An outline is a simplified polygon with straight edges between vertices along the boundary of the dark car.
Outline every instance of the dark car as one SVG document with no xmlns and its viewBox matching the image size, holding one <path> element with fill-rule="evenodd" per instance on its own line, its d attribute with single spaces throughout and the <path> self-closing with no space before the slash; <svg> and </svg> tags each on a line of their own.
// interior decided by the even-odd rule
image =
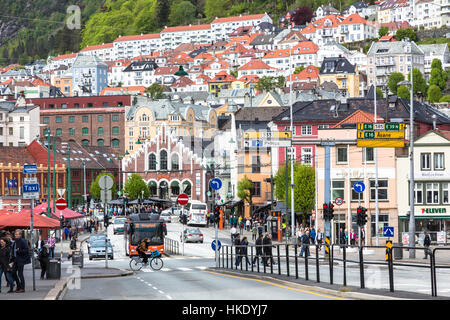
<svg viewBox="0 0 450 320">
<path fill-rule="evenodd" d="M 103 240 L 97 240 L 92 242 L 90 247 L 89 254 L 89 260 L 91 260 L 94 258 L 99 258 L 103 257 L 104 258 L 106 257 L 105 252 L 105 241 Z M 114 259 L 113 247 L 112 246 L 110 242 L 108 242 L 108 258 L 112 260 Z"/>
</svg>

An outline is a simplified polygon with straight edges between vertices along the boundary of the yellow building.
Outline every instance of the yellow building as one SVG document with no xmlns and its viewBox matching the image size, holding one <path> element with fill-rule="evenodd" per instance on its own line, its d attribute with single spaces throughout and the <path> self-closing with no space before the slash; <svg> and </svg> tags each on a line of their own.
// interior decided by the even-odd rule
<svg viewBox="0 0 450 320">
<path fill-rule="evenodd" d="M 356 65 L 352 65 L 346 58 L 340 57 L 334 57 L 330 58 L 324 58 L 319 74 L 320 86 L 325 82 L 332 82 L 336 84 L 339 90 L 344 96 L 351 97 L 359 97 L 359 73 L 358 69 Z"/>
<path fill-rule="evenodd" d="M 166 130 L 171 134 L 178 137 L 189 136 L 199 138 L 210 139 L 217 128 L 217 114 L 215 110 L 207 106 L 190 104 L 186 104 L 178 101 L 162 100 L 152 100 L 144 96 L 135 96 L 132 106 L 126 107 L 125 128 L 125 148 L 131 155 L 139 149 L 136 145 L 138 139 L 142 142 L 146 139 L 151 139 L 158 135 L 164 134 L 161 130 Z"/>
</svg>

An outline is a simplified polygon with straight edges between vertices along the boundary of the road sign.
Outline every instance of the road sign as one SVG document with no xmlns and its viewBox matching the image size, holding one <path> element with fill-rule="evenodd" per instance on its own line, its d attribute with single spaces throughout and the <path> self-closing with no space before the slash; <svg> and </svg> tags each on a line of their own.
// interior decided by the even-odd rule
<svg viewBox="0 0 450 320">
<path fill-rule="evenodd" d="M 291 131 L 255 131 L 251 132 L 245 132 L 244 135 L 244 139 L 289 139 L 293 136 L 292 135 Z"/>
<path fill-rule="evenodd" d="M 37 179 L 38 178 L 24 178 L 24 184 L 38 184 Z"/>
<path fill-rule="evenodd" d="M 376 130 L 397 131 L 404 131 L 405 129 L 405 124 L 403 123 L 398 123 L 394 122 L 396 123 L 358 123 L 357 129 L 360 130 L 371 130 L 369 131 Z"/>
<path fill-rule="evenodd" d="M 100 177 L 98 182 L 101 189 L 107 189 L 107 190 L 111 189 L 114 183 L 112 178 L 111 177 L 107 175 L 104 175 Z"/>
<path fill-rule="evenodd" d="M 386 226 L 384 226 L 383 229 L 383 237 L 394 237 L 394 227 Z"/>
<path fill-rule="evenodd" d="M 222 185 L 222 181 L 218 178 L 215 178 L 210 181 L 210 185 L 213 190 L 217 190 L 221 189 Z"/>
<path fill-rule="evenodd" d="M 106 203 L 106 202 L 110 202 L 112 199 L 112 192 L 111 190 L 101 189 L 101 202 Z"/>
<path fill-rule="evenodd" d="M 36 174 L 37 172 L 37 167 L 34 163 L 33 165 L 24 165 L 23 172 L 25 174 Z"/>
<path fill-rule="evenodd" d="M 404 139 L 405 137 L 405 132 L 403 131 L 358 131 L 357 136 L 358 139 Z"/>
<path fill-rule="evenodd" d="M 216 240 L 213 240 L 211 244 L 211 247 L 213 251 L 216 251 Z M 217 250 L 220 250 L 222 245 L 221 244 L 220 240 L 217 240 L 218 246 Z"/>
<path fill-rule="evenodd" d="M 62 188 L 61 189 L 57 189 L 57 192 L 60 198 L 63 198 L 65 193 L 66 189 Z"/>
<path fill-rule="evenodd" d="M 335 197 L 335 204 L 339 206 L 343 204 L 343 199 L 341 197 L 337 197 L 336 199 Z"/>
<path fill-rule="evenodd" d="M 357 140 L 357 146 L 360 147 L 404 147 L 405 145 L 405 141 L 403 140 Z"/>
<path fill-rule="evenodd" d="M 63 210 L 67 208 L 67 201 L 63 198 L 61 198 L 57 200 L 55 204 L 57 209 L 62 211 Z"/>
<path fill-rule="evenodd" d="M 181 194 L 177 197 L 177 201 L 180 206 L 185 206 L 189 201 L 189 196 L 186 194 L 183 193 Z"/>
<path fill-rule="evenodd" d="M 252 144 L 251 143 L 252 147 L 263 147 L 263 140 L 251 140 Z"/>
<path fill-rule="evenodd" d="M 39 193 L 39 184 L 35 183 L 37 184 L 25 184 L 22 186 L 22 190 L 24 194 L 27 193 Z"/>
<path fill-rule="evenodd" d="M 359 181 L 355 183 L 354 184 L 353 188 L 355 192 L 360 193 L 364 192 L 365 188 L 365 184 L 363 182 Z"/>
</svg>

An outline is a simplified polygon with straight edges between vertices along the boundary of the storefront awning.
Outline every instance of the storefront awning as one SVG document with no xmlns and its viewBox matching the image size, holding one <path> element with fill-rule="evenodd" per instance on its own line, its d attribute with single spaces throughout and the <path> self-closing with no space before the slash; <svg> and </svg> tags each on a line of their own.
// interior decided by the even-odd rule
<svg viewBox="0 0 450 320">
<path fill-rule="evenodd" d="M 414 216 L 415 221 L 416 220 L 418 220 L 423 219 L 421 220 L 428 219 L 450 219 L 450 216 Z M 409 216 L 399 216 L 399 219 L 402 220 L 409 220 Z"/>
</svg>

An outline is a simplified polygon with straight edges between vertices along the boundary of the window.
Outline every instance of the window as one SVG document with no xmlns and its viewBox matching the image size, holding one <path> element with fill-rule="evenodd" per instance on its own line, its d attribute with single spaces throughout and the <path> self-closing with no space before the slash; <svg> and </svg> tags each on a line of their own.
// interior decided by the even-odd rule
<svg viewBox="0 0 450 320">
<path fill-rule="evenodd" d="M 112 115 L 112 121 L 114 122 L 118 122 L 119 120 L 119 115 Z"/>
<path fill-rule="evenodd" d="M 439 184 L 437 183 L 427 183 L 426 186 L 426 200 L 427 204 L 438 204 L 439 202 Z"/>
<path fill-rule="evenodd" d="M 260 156 L 252 156 L 252 173 L 260 173 L 261 171 L 261 169 Z"/>
<path fill-rule="evenodd" d="M 156 159 L 156 155 L 152 153 L 149 156 L 149 169 L 147 170 L 156 170 L 156 163 L 157 165 Z"/>
<path fill-rule="evenodd" d="M 103 115 L 98 115 L 97 120 L 98 118 L 98 122 L 103 122 L 103 118 L 104 120 Z"/>
<path fill-rule="evenodd" d="M 24 117 L 20 117 L 20 122 L 24 122 Z"/>
<path fill-rule="evenodd" d="M 129 150 L 132 151 L 134 147 L 134 142 L 133 141 L 129 141 Z"/>
<path fill-rule="evenodd" d="M 82 122 L 88 122 L 88 116 L 82 116 Z"/>
<path fill-rule="evenodd" d="M 104 134 L 104 130 L 103 127 L 98 127 L 98 135 L 101 136 Z"/>
<path fill-rule="evenodd" d="M 129 136 L 132 137 L 133 137 L 133 132 L 134 132 L 133 128 L 129 128 Z"/>
<path fill-rule="evenodd" d="M 70 128 L 69 131 L 69 136 L 75 136 L 75 128 Z"/>
<path fill-rule="evenodd" d="M 296 134 L 296 128 L 294 125 L 293 130 L 291 130 L 291 127 L 289 126 L 287 126 L 283 129 L 286 131 L 292 131 L 292 136 L 293 135 L 294 137 Z"/>
<path fill-rule="evenodd" d="M 179 170 L 179 158 L 177 154 L 172 154 L 171 161 L 171 169 L 174 170 Z"/>
<path fill-rule="evenodd" d="M 113 127 L 112 130 L 112 134 L 114 135 L 118 135 L 119 133 L 119 127 Z"/>
<path fill-rule="evenodd" d="M 49 134 L 50 136 L 50 129 L 44 129 L 43 133 L 46 138 Z M 10 130 L 12 129 L 11 127 Z"/>
<path fill-rule="evenodd" d="M 423 184 L 421 183 L 415 183 L 415 191 L 414 189 L 415 203 L 418 204 L 422 204 L 423 202 Z"/>
<path fill-rule="evenodd" d="M 351 181 L 351 201 L 358 201 L 358 200 L 360 196 L 361 201 L 365 200 L 364 199 L 364 192 L 362 193 L 357 193 L 354 189 L 354 184 L 358 182 L 360 180 L 353 180 L 355 181 Z"/>
<path fill-rule="evenodd" d="M 375 229 L 377 229 L 378 235 L 382 237 L 383 235 L 383 229 L 385 226 L 389 226 L 389 215 L 383 214 L 379 214 L 378 217 L 378 227 L 376 228 L 376 217 L 375 215 L 371 215 L 371 232 L 372 236 L 376 237 L 376 231 Z"/>
<path fill-rule="evenodd" d="M 61 128 L 57 128 L 56 131 L 56 136 L 60 136 L 58 137 L 62 136 L 62 129 Z"/>
<path fill-rule="evenodd" d="M 312 148 L 308 147 L 306 148 L 301 148 L 301 150 L 302 164 L 307 165 L 311 165 L 312 163 Z"/>
<path fill-rule="evenodd" d="M 20 139 L 24 139 L 24 129 L 26 128 L 22 127 L 21 127 L 19 128 L 20 132 L 19 130 L 20 134 L 20 138 L 19 136 Z"/>
<path fill-rule="evenodd" d="M 56 123 L 62 123 L 62 117 L 58 116 L 56 118 Z"/>
<path fill-rule="evenodd" d="M 82 128 L 82 135 L 85 136 L 89 134 L 89 129 L 85 127 L 86 128 Z"/>
<path fill-rule="evenodd" d="M 450 202 L 449 197 L 450 183 L 443 183 L 442 186 L 442 203 L 445 204 L 449 204 Z"/>
<path fill-rule="evenodd" d="M 14 131 L 12 127 L 10 127 L 9 130 L 9 135 L 14 135 Z"/>
<path fill-rule="evenodd" d="M 421 170 L 431 170 L 431 154 L 429 153 L 421 153 Z"/>
<path fill-rule="evenodd" d="M 43 123 L 46 124 L 50 123 L 49 122 L 49 117 L 44 117 L 43 119 Z"/>
<path fill-rule="evenodd" d="M 312 135 L 312 126 L 308 125 L 309 126 L 301 126 L 301 131 L 302 135 Z"/>
<path fill-rule="evenodd" d="M 112 139 L 112 147 L 115 148 L 119 148 L 120 144 L 120 140 L 118 139 Z"/>
<path fill-rule="evenodd" d="M 104 146 L 104 140 L 102 139 L 98 139 L 97 141 L 97 145 L 100 146 Z"/>
<path fill-rule="evenodd" d="M 85 139 L 83 140 L 82 141 L 82 146 L 89 146 L 89 140 Z"/>
<path fill-rule="evenodd" d="M 378 200 L 388 200 L 388 180 L 380 180 L 379 178 L 378 183 Z M 370 200 L 374 202 L 376 197 L 375 180 L 371 180 L 370 183 Z"/>
<path fill-rule="evenodd" d="M 88 107 L 93 107 L 93 104 L 92 103 L 88 103 Z"/>
<path fill-rule="evenodd" d="M 74 123 L 75 121 L 75 116 L 69 116 L 69 123 Z"/>
<path fill-rule="evenodd" d="M 347 151 L 347 147 L 337 147 L 337 162 L 338 164 L 347 163 L 348 159 Z"/>
<path fill-rule="evenodd" d="M 160 170 L 167 170 L 167 151 L 163 150 L 161 151 L 160 152 Z"/>
<path fill-rule="evenodd" d="M 366 147 L 365 149 L 364 147 L 363 154 L 364 158 L 363 161 L 366 162 L 373 162 L 374 160 L 374 148 L 372 147 Z"/>
<path fill-rule="evenodd" d="M 434 153 L 434 170 L 444 170 L 444 153 Z"/>
<path fill-rule="evenodd" d="M 261 195 L 261 182 L 253 182 L 253 187 L 251 191 L 251 195 L 254 197 L 260 197 Z"/>
<path fill-rule="evenodd" d="M 345 192 L 345 181 L 343 180 L 336 180 L 332 181 L 332 195 L 331 197 L 333 200 L 339 197 L 343 199 L 346 199 L 344 198 Z"/>
</svg>

